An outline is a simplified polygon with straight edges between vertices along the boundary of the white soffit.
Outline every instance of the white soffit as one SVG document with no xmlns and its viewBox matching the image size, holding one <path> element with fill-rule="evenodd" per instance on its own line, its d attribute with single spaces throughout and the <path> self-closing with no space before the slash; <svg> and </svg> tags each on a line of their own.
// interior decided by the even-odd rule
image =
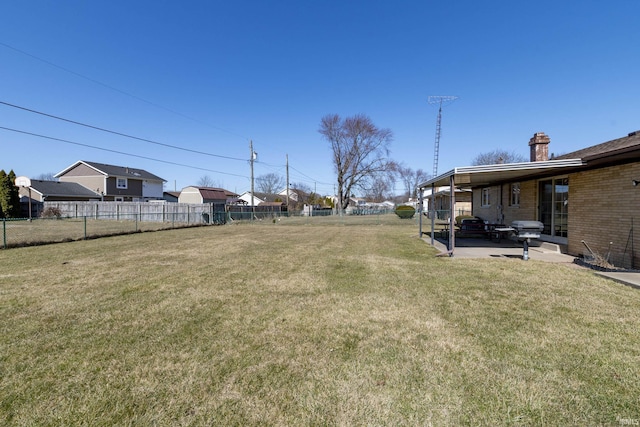
<svg viewBox="0 0 640 427">
<path fill-rule="evenodd" d="M 559 160 L 487 165 L 459 167 L 449 171 L 437 177 L 420 184 L 418 188 L 426 188 L 432 185 L 439 186 L 449 185 L 453 175 L 455 187 L 473 187 L 506 181 L 522 180 L 532 177 L 550 173 L 562 173 L 563 169 L 580 167 L 584 165 L 582 159 L 564 159 Z"/>
</svg>

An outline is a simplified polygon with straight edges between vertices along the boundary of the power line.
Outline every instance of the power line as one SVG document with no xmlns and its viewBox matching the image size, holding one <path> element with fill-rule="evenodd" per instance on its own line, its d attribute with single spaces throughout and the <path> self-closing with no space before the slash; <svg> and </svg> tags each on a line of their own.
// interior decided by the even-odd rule
<svg viewBox="0 0 640 427">
<path fill-rule="evenodd" d="M 0 129 L 23 134 L 51 140 L 90 148 L 104 151 L 128 156 L 174 165 L 194 169 L 226 175 L 239 177 L 248 179 L 248 177 L 242 175 L 208 169 L 190 165 L 183 164 L 175 162 L 158 159 L 146 156 L 138 155 L 91 145 L 49 136 L 43 135 L 21 130 L 0 126 Z"/>
<path fill-rule="evenodd" d="M 1 104 L 14 108 L 40 115 L 62 121 L 93 129 L 112 134 L 136 140 L 171 148 L 198 154 L 238 161 L 247 161 L 243 159 L 220 155 L 199 151 L 181 147 L 159 142 L 123 133 L 92 125 L 61 117 L 24 107 L 9 103 L 4 101 L 0 101 Z"/>
<path fill-rule="evenodd" d="M 194 118 L 162 105 L 155 103 L 112 86 L 32 54 L 0 41 L 0 45 L 53 67 L 108 89 L 114 91 L 150 105 L 187 119 L 241 138 L 248 141 L 248 138 L 242 135 Z M 98 130 L 125 137 L 158 145 L 199 154 L 232 160 L 243 161 L 247 159 L 242 159 L 203 152 L 175 146 L 106 129 L 71 120 L 8 103 L 0 101 L 4 105 L 25 110 L 37 114 Z M 83 145 L 88 147 L 117 153 L 126 155 L 130 154 L 74 142 L 7 128 L 0 127 L 2 129 L 60 141 L 78 145 Z M 302 175 L 316 184 L 331 186 L 334 184 L 320 182 L 297 170 L 292 168 Z M 148 159 L 156 161 L 188 167 L 192 167 L 191 166 L 155 159 L 148 158 Z M 224 173 L 201 168 L 195 167 L 193 168 L 219 173 Z M 145 156 L 132 155 L 133 157 L 146 158 Z M 234 175 L 246 178 L 248 177 L 238 175 Z"/>
<path fill-rule="evenodd" d="M 236 133 L 220 127 L 212 125 L 206 122 L 194 118 L 164 106 L 147 100 L 99 81 L 44 59 L 14 47 L 0 41 L 0 45 L 44 63 L 48 65 L 96 84 L 111 90 L 130 97 L 147 104 L 198 123 L 241 138 L 246 140 L 247 138 L 242 135 Z"/>
<path fill-rule="evenodd" d="M 0 104 L 32 113 L 81 126 L 107 133 L 157 145 L 193 153 L 231 160 L 247 162 L 246 159 L 237 158 L 199 151 L 164 143 L 119 132 L 70 119 L 21 106 L 0 100 Z M 162 160 L 158 159 L 154 159 L 138 155 L 130 154 L 118 151 L 62 139 L 9 128 L 0 127 L 1 128 L 7 130 L 58 141 L 121 154 L 172 164 L 188 167 L 192 166 Z M 256 161 L 255 162 L 278 172 L 286 166 L 283 165 L 277 165 Z M 334 184 L 320 182 L 292 167 L 291 168 L 315 184 L 325 185 L 329 186 Z M 195 167 L 191 168 L 220 173 L 224 173 L 217 171 Z M 242 175 L 234 175 L 243 177 Z"/>
<path fill-rule="evenodd" d="M 333 185 L 333 183 L 329 183 L 318 181 L 311 177 L 305 174 L 291 166 L 289 167 L 294 170 L 299 173 L 299 174 L 316 183 L 324 185 Z"/>
</svg>

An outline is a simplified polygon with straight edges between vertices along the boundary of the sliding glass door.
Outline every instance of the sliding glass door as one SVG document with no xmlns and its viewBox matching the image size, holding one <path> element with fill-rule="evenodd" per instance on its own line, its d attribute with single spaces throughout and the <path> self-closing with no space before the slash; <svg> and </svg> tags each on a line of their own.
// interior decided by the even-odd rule
<svg viewBox="0 0 640 427">
<path fill-rule="evenodd" d="M 539 181 L 538 195 L 539 199 L 539 219 L 544 225 L 543 234 L 551 237 L 552 240 L 561 242 L 566 240 L 568 233 L 567 227 L 568 223 L 568 194 L 569 188 L 568 177 L 564 177 Z"/>
</svg>

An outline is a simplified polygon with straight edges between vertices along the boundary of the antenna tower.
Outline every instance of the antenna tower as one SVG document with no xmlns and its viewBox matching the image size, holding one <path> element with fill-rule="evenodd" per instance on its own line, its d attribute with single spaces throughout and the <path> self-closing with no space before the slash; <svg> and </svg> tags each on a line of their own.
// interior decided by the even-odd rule
<svg viewBox="0 0 640 427">
<path fill-rule="evenodd" d="M 441 132 L 441 128 L 442 106 L 452 102 L 458 98 L 457 96 L 428 96 L 428 104 L 439 104 L 439 109 L 437 118 L 434 151 L 433 177 L 437 176 L 438 167 L 439 151 L 439 147 Z"/>
</svg>

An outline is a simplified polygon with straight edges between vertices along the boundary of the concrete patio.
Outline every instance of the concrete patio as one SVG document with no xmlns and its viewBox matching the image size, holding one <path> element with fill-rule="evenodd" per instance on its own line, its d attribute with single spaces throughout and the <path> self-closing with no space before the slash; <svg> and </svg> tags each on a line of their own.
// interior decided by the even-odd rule
<svg viewBox="0 0 640 427">
<path fill-rule="evenodd" d="M 502 239 L 498 242 L 483 238 L 456 237 L 453 258 L 507 258 L 523 260 L 523 244 L 510 239 Z M 575 257 L 562 252 L 560 245 L 536 240 L 532 240 L 529 246 L 528 255 L 530 260 L 577 265 Z M 596 274 L 635 288 L 640 289 L 640 271 L 630 271 L 626 270 L 614 271 L 605 271 L 591 270 Z M 436 237 L 433 246 L 444 256 L 448 256 L 447 239 Z M 422 239 L 431 245 L 431 238 L 430 234 L 424 234 Z"/>
</svg>

